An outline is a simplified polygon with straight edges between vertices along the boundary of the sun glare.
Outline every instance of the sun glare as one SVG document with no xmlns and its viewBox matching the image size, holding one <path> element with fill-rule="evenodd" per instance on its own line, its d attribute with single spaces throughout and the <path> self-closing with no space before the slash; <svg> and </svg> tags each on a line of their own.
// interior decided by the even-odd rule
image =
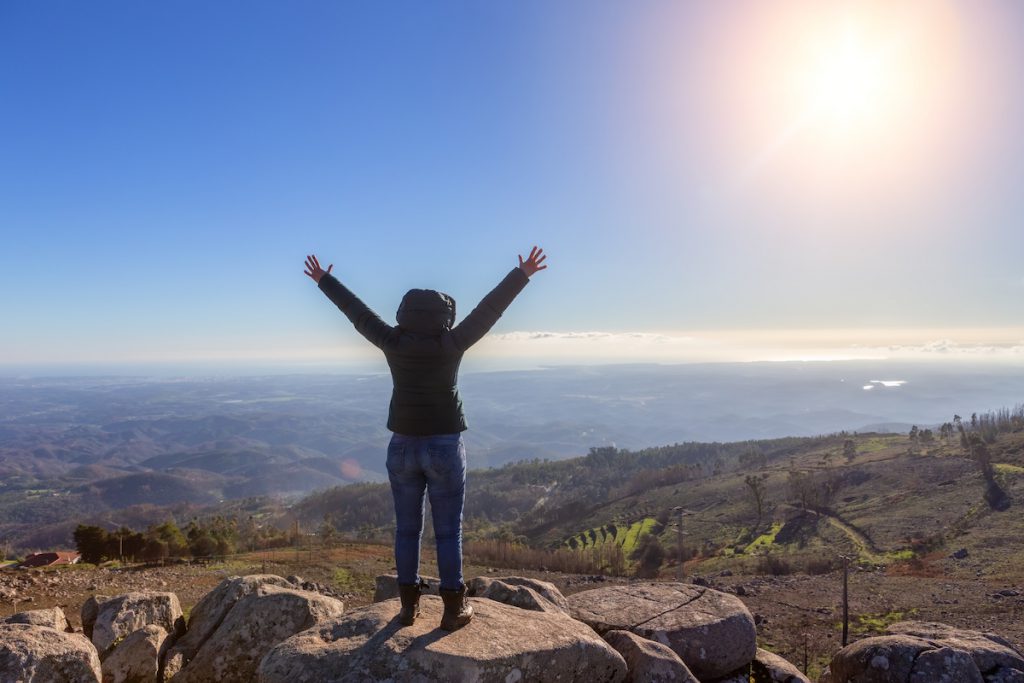
<svg viewBox="0 0 1024 683">
<path fill-rule="evenodd" d="M 871 118 L 885 115 L 886 105 L 892 98 L 891 87 L 898 65 L 892 64 L 892 50 L 882 46 L 868 46 L 852 26 L 847 26 L 840 41 L 823 46 L 822 53 L 808 70 L 807 83 L 807 99 L 812 118 L 822 118 L 826 124 L 846 129 L 859 123 L 864 124 Z"/>
</svg>

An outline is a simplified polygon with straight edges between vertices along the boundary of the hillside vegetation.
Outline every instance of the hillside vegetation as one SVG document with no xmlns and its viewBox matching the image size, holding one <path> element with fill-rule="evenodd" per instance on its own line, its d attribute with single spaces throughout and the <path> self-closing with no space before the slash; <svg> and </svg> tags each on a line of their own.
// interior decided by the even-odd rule
<svg viewBox="0 0 1024 683">
<path fill-rule="evenodd" d="M 1019 408 L 904 434 L 850 434 L 731 443 L 689 443 L 635 451 L 594 447 L 586 457 L 556 462 L 534 460 L 470 473 L 466 509 L 466 535 L 470 552 L 474 541 L 559 551 L 585 552 L 617 544 L 627 556 L 656 540 L 668 570 L 684 559 L 686 572 L 732 569 L 778 573 L 829 570 L 844 556 L 862 564 L 883 565 L 908 573 L 953 570 L 946 560 L 951 553 L 964 548 L 971 560 L 961 566 L 995 575 L 1013 573 L 1024 557 L 1024 523 L 1014 509 L 1024 498 L 1024 422 Z M 391 526 L 390 491 L 386 485 L 367 484 L 329 489 L 306 498 L 289 512 L 307 526 L 326 519 L 339 530 L 386 537 Z M 992 498 L 993 486 L 1004 495 L 1000 504 Z"/>
</svg>

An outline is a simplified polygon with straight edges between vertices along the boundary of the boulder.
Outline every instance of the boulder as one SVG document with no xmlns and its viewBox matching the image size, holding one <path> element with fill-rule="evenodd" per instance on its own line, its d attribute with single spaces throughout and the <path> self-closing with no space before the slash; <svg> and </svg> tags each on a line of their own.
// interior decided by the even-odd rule
<svg viewBox="0 0 1024 683">
<path fill-rule="evenodd" d="M 80 613 L 85 636 L 91 640 L 93 633 L 93 629 L 99 610 L 99 606 L 106 601 L 110 600 L 110 596 L 100 595 L 93 595 L 84 602 Z"/>
<path fill-rule="evenodd" d="M 168 632 L 160 626 L 151 624 L 130 634 L 121 642 L 112 651 L 102 662 L 102 683 L 153 683 L 158 680 L 160 656 L 168 637 Z"/>
<path fill-rule="evenodd" d="M 177 597 L 174 593 L 146 591 L 130 593 L 114 597 L 98 605 L 98 612 L 92 630 L 92 641 L 104 659 L 112 647 L 132 633 L 150 624 L 157 625 L 172 634 L 180 634 L 184 629 L 184 621 L 181 608 Z"/>
<path fill-rule="evenodd" d="M 344 608 L 343 603 L 333 598 L 314 593 L 265 584 L 237 601 L 214 632 L 201 646 L 193 658 L 169 679 L 175 683 L 246 683 L 253 680 L 261 659 L 274 646 L 295 634 L 342 615 Z"/>
<path fill-rule="evenodd" d="M 23 681 L 36 681 L 50 683 L 99 683 L 101 676 L 100 662 L 97 651 L 90 642 L 81 635 L 62 632 L 48 627 L 29 624 L 0 624 L 0 683 L 11 683 Z"/>
<path fill-rule="evenodd" d="M 810 681 L 797 667 L 780 656 L 758 647 L 754 661 L 751 664 L 751 683 L 810 683 Z"/>
<path fill-rule="evenodd" d="M 696 677 L 702 680 L 720 678 L 744 668 L 753 660 L 756 653 L 756 633 L 753 618 L 743 603 L 734 596 L 704 587 L 680 583 L 639 583 L 630 585 L 619 585 L 579 592 L 568 598 L 571 615 L 603 634 L 613 630 L 626 630 L 669 647 L 678 655 Z"/>
<path fill-rule="evenodd" d="M 379 602 L 398 597 L 399 593 L 397 575 L 393 574 L 378 575 L 375 580 L 375 589 L 373 598 L 373 602 Z M 421 576 L 421 581 L 426 582 L 427 586 L 423 591 L 423 595 L 439 595 L 440 581 L 437 577 Z"/>
<path fill-rule="evenodd" d="M 230 577 L 224 580 L 193 607 L 191 611 L 186 632 L 170 648 L 166 654 L 164 664 L 165 674 L 168 678 L 176 673 L 192 659 L 201 647 L 220 625 L 226 616 L 238 601 L 244 597 L 253 593 L 262 586 L 270 585 L 287 588 L 291 588 L 292 584 L 282 577 L 267 574 Z"/>
<path fill-rule="evenodd" d="M 27 611 L 14 614 L 1 620 L 0 623 L 22 624 L 26 624 L 49 627 L 59 631 L 71 631 L 69 623 L 63 610 L 59 607 L 52 607 L 54 608 Z"/>
<path fill-rule="evenodd" d="M 549 611 L 566 612 L 527 586 L 519 586 L 511 585 L 499 580 L 488 582 L 486 588 L 477 596 L 510 605 L 525 610 L 545 612 Z"/>
<path fill-rule="evenodd" d="M 834 656 L 829 666 L 831 683 L 863 682 L 908 683 L 968 683 L 1024 681 L 1024 657 L 1004 639 L 996 635 L 961 629 L 943 624 L 922 622 L 900 622 L 889 627 L 890 635 L 867 638 L 845 647 Z"/>
<path fill-rule="evenodd" d="M 524 577 L 510 576 L 506 577 L 477 577 L 467 582 L 467 595 L 478 597 L 491 597 L 487 593 L 489 586 L 496 582 L 500 582 L 508 586 L 524 586 L 531 589 L 564 612 L 569 613 L 569 606 L 567 600 L 554 584 L 541 580 Z"/>
<path fill-rule="evenodd" d="M 640 637 L 630 631 L 614 630 L 605 634 L 604 638 L 624 659 L 628 669 L 626 683 L 666 683 L 670 682 L 691 683 L 701 683 L 693 675 L 676 653 L 666 646 Z"/>
<path fill-rule="evenodd" d="M 480 683 L 505 683 L 559 681 L 616 682 L 625 680 L 626 666 L 623 658 L 588 627 L 559 612 L 530 612 L 490 600 L 470 599 L 476 614 L 467 626 L 450 633 L 437 628 L 444 608 L 440 599 L 429 595 L 421 597 L 421 615 L 411 627 L 401 627 L 397 619 L 399 600 L 384 601 L 353 611 L 344 617 L 291 637 L 268 652 L 258 670 L 261 683 L 292 683 L 335 680 L 358 681 L 388 680 L 397 683 L 470 680 Z"/>
<path fill-rule="evenodd" d="M 999 669 L 1013 669 L 1024 672 L 1024 656 L 1006 639 L 996 634 L 957 628 L 946 624 L 930 622 L 904 621 L 894 623 L 887 628 L 887 633 L 910 635 L 969 653 L 980 671 L 987 676 L 992 675 Z"/>
</svg>

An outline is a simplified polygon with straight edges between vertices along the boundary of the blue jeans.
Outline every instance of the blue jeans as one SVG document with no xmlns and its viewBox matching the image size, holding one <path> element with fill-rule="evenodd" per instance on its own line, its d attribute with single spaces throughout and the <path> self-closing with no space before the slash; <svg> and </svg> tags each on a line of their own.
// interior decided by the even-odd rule
<svg viewBox="0 0 1024 683">
<path fill-rule="evenodd" d="M 394 433 L 389 445 L 386 463 L 393 495 L 396 515 L 395 556 L 399 584 L 408 585 L 419 583 L 419 560 L 424 511 L 424 493 L 429 494 L 437 551 L 437 558 L 441 589 L 458 590 L 463 587 L 462 566 L 462 516 L 464 503 L 466 459 L 461 433 L 417 437 Z"/>
</svg>

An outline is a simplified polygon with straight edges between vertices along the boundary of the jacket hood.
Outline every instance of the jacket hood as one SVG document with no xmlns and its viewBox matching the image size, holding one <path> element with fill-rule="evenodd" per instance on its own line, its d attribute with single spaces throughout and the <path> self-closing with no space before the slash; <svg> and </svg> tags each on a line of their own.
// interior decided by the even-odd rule
<svg viewBox="0 0 1024 683">
<path fill-rule="evenodd" d="M 420 289 L 413 289 L 408 291 L 402 300 L 396 316 L 399 327 L 407 331 L 422 334 L 440 334 L 451 329 L 454 323 L 456 308 L 454 299 L 446 294 L 434 290 Z"/>
</svg>

